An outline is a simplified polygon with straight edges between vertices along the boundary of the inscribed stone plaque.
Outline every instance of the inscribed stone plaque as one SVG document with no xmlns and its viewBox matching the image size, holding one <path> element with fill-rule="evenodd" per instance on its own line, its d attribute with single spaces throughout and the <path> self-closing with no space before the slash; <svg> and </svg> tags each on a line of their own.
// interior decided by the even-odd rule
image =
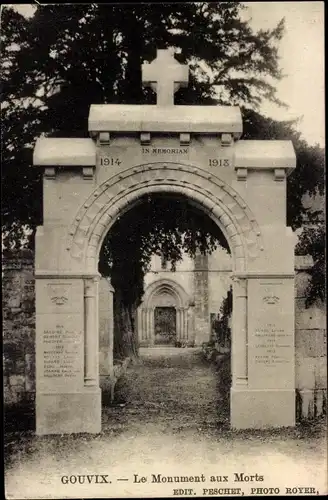
<svg viewBox="0 0 328 500">
<path fill-rule="evenodd" d="M 36 336 L 37 340 L 36 351 L 36 377 L 38 390 L 53 392 L 60 390 L 67 392 L 74 391 L 83 388 L 84 352 L 84 326 L 83 303 L 83 280 L 36 280 L 37 297 L 42 301 L 44 313 L 38 313 L 36 319 Z"/>
<path fill-rule="evenodd" d="M 294 291 L 294 279 L 269 279 L 250 279 L 248 287 L 248 379 L 250 388 L 285 389 L 294 387 L 294 311 L 293 307 Z"/>
<path fill-rule="evenodd" d="M 37 384 L 39 389 L 43 391 L 47 390 L 51 391 L 64 388 L 69 392 L 83 387 L 83 323 L 78 315 L 70 315 L 64 314 L 55 320 L 49 315 L 43 315 L 38 322 L 37 372 Z"/>
</svg>

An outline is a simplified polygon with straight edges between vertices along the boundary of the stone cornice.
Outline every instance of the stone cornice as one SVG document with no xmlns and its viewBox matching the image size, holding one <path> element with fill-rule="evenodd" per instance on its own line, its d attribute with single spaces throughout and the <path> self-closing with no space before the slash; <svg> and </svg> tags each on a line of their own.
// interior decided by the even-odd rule
<svg viewBox="0 0 328 500">
<path fill-rule="evenodd" d="M 296 156 L 292 142 L 288 140 L 242 140 L 236 143 L 234 153 L 235 157 L 234 168 L 241 177 L 246 178 L 247 174 L 247 170 L 261 170 L 274 169 L 275 180 L 284 180 L 284 171 L 288 174 L 292 172 L 296 167 Z"/>
<path fill-rule="evenodd" d="M 51 271 L 35 270 L 34 274 L 36 278 L 41 279 L 90 279 L 94 278 L 98 279 L 102 276 L 98 273 L 86 273 L 84 272 L 80 274 L 75 272 L 63 271 Z"/>
<path fill-rule="evenodd" d="M 91 138 L 44 138 L 42 137 L 37 139 L 33 156 L 33 164 L 37 166 L 50 167 L 52 168 L 57 166 L 78 167 L 96 167 L 96 144 Z"/>
<path fill-rule="evenodd" d="M 268 279 L 275 278 L 280 279 L 290 278 L 290 279 L 295 277 L 295 272 L 286 273 L 282 272 L 279 272 L 275 273 L 271 271 L 253 271 L 255 272 L 249 271 L 245 271 L 247 272 L 236 272 L 232 273 L 232 281 L 235 277 L 235 279 L 257 279 L 261 278 Z"/>
<path fill-rule="evenodd" d="M 232 134 L 236 140 L 240 138 L 242 131 L 242 121 L 240 109 L 236 106 L 186 106 L 180 105 L 165 107 L 154 105 L 126 105 L 99 104 L 91 105 L 88 122 L 90 135 L 93 136 L 101 132 L 113 132 L 126 133 L 130 132 L 199 133 L 228 133 Z"/>
</svg>

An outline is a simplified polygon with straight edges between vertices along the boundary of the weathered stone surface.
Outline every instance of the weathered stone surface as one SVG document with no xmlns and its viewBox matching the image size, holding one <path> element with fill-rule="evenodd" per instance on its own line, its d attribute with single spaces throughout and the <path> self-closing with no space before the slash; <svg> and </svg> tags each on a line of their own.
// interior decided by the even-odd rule
<svg viewBox="0 0 328 500">
<path fill-rule="evenodd" d="M 295 315 L 296 313 L 295 328 L 297 330 L 315 330 L 317 329 L 326 330 L 325 305 L 319 301 L 309 307 L 306 307 L 305 298 L 301 298 L 297 297 L 295 300 Z"/>
<path fill-rule="evenodd" d="M 4 381 L 4 400 L 6 405 L 18 404 L 24 400 L 31 398 L 35 383 L 35 366 L 33 361 L 29 370 L 29 384 L 26 383 L 26 357 L 28 352 L 34 352 L 35 346 L 35 300 L 33 252 L 26 250 L 18 252 L 5 253 L 3 260 L 3 278 L 2 282 L 3 302 L 2 306 L 3 318 L 3 359 Z"/>
<path fill-rule="evenodd" d="M 295 296 L 298 298 L 306 298 L 306 290 L 311 278 L 309 274 L 305 272 L 296 272 L 295 279 Z"/>
<path fill-rule="evenodd" d="M 302 389 L 327 389 L 327 373 L 326 358 L 322 356 L 323 357 L 305 357 L 297 354 L 296 361 L 296 374 L 297 388 Z"/>
<path fill-rule="evenodd" d="M 320 357 L 325 357 L 327 352 L 327 339 L 326 330 L 322 329 L 297 329 L 295 332 L 295 339 L 296 353 L 304 358 L 311 357 L 315 358 Z"/>
</svg>

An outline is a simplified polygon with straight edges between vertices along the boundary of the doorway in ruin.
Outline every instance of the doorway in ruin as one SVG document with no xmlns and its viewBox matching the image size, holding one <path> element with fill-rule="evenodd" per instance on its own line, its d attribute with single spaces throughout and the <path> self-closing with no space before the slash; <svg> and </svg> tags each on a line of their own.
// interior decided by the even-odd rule
<svg viewBox="0 0 328 500">
<path fill-rule="evenodd" d="M 171 306 L 156 306 L 154 310 L 154 345 L 170 345 L 174 346 L 176 343 L 177 334 L 176 325 L 176 308 Z"/>
</svg>

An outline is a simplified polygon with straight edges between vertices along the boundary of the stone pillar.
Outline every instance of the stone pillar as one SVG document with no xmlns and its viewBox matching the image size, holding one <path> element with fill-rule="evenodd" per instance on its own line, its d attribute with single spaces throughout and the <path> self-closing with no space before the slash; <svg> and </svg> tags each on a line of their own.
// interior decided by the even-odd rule
<svg viewBox="0 0 328 500">
<path fill-rule="evenodd" d="M 184 340 L 188 341 L 188 312 L 187 308 L 185 308 L 183 309 L 183 313 L 184 331 Z"/>
<path fill-rule="evenodd" d="M 147 308 L 143 308 L 142 313 L 142 321 L 143 335 L 143 339 L 147 341 L 147 342 L 149 341 L 148 324 L 148 310 Z"/>
<path fill-rule="evenodd" d="M 140 327 L 140 339 L 144 342 L 147 338 L 146 334 L 145 315 L 145 308 L 142 306 L 140 310 L 140 324 L 139 329 Z"/>
<path fill-rule="evenodd" d="M 181 323 L 180 308 L 176 308 L 176 335 L 177 341 L 181 341 Z"/>
<path fill-rule="evenodd" d="M 113 398 L 113 390 L 114 386 L 113 382 L 114 378 L 113 367 L 113 347 L 114 341 L 113 337 L 114 331 L 113 298 L 114 290 L 108 278 L 102 278 L 99 283 L 99 366 L 100 387 L 101 387 L 103 396 Z"/>
<path fill-rule="evenodd" d="M 238 296 L 233 298 L 233 347 L 232 352 L 233 384 L 231 390 L 231 425 L 235 428 L 258 428 L 295 426 L 295 358 L 294 335 L 294 278 L 292 274 L 264 273 L 253 274 L 247 275 L 247 304 L 245 300 L 244 286 L 239 283 L 245 280 L 234 282 L 233 292 Z M 247 341 L 246 343 L 244 312 L 246 308 Z"/>
<path fill-rule="evenodd" d="M 55 276 L 39 276 L 36 270 L 36 431 L 37 435 L 52 434 L 79 433 L 80 432 L 97 433 L 101 432 L 101 393 L 98 383 L 98 324 L 97 279 L 94 275 L 87 278 L 83 276 L 70 277 L 64 274 Z M 85 281 L 90 285 L 85 287 Z"/>
<path fill-rule="evenodd" d="M 142 307 L 140 306 L 137 311 L 137 325 L 138 341 L 141 342 L 142 342 L 143 339 L 142 334 L 143 336 L 142 327 Z"/>
<path fill-rule="evenodd" d="M 148 316 L 148 310 L 146 307 L 143 311 L 143 324 L 144 334 L 144 338 L 148 343 L 149 341 L 149 333 Z"/>
<path fill-rule="evenodd" d="M 209 291 L 208 282 L 208 255 L 203 255 L 198 252 L 195 257 L 194 278 L 194 296 L 195 304 L 194 308 L 195 326 L 195 344 L 200 346 L 204 342 L 208 342 L 210 335 L 209 301 L 208 298 Z"/>
<path fill-rule="evenodd" d="M 85 359 L 84 380 L 85 386 L 97 386 L 98 384 L 98 327 L 98 317 L 97 296 L 98 282 L 94 279 L 87 279 L 84 283 L 85 320 L 85 332 L 84 355 Z"/>
<path fill-rule="evenodd" d="M 154 345 L 155 336 L 154 319 L 154 308 L 150 308 L 148 311 L 149 324 L 149 328 L 148 333 L 149 331 L 149 337 L 150 345 Z"/>
<path fill-rule="evenodd" d="M 138 337 L 139 341 L 141 344 L 139 345 L 146 345 L 148 340 L 147 329 L 147 324 L 146 320 L 147 320 L 145 307 L 142 304 L 138 309 Z"/>
<path fill-rule="evenodd" d="M 114 365 L 113 361 L 114 339 L 114 289 L 110 283 L 109 284 L 109 299 L 108 304 L 109 308 L 109 312 L 111 320 L 109 324 L 108 338 L 109 342 L 108 350 L 109 352 L 109 365 L 111 372 L 112 375 L 113 373 L 113 365 Z"/>
<path fill-rule="evenodd" d="M 232 336 L 231 350 L 232 364 L 232 386 L 247 386 L 247 317 L 247 280 L 233 278 L 233 291 Z"/>
<path fill-rule="evenodd" d="M 195 333 L 194 314 L 194 307 L 192 306 L 190 306 L 188 310 L 188 338 L 189 342 L 193 345 L 195 340 Z"/>
</svg>

